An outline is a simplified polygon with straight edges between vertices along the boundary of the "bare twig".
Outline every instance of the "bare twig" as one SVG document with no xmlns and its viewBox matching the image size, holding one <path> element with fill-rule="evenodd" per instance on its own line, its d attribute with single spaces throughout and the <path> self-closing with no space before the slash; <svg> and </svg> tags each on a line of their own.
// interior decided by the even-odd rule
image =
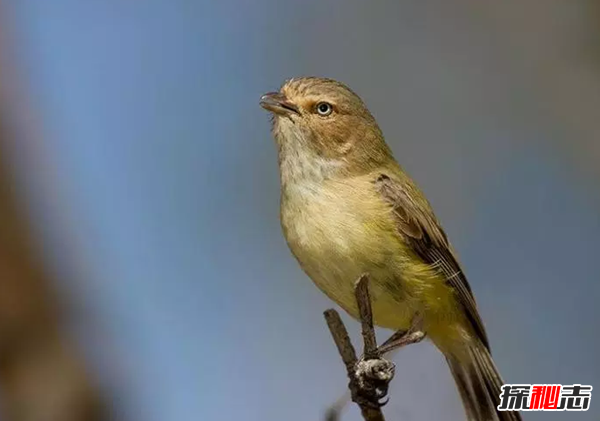
<svg viewBox="0 0 600 421">
<path fill-rule="evenodd" d="M 358 361 L 355 349 L 351 342 L 346 329 L 337 311 L 331 309 L 324 312 L 329 329 L 345 366 L 350 381 L 349 386 L 353 401 L 359 405 L 365 421 L 385 421 L 379 400 L 386 396 L 389 383 L 393 377 L 394 371 L 394 366 L 391 362 L 381 359 L 378 351 L 373 323 L 372 311 L 368 288 L 368 275 L 364 275 L 356 282 L 355 293 L 361 321 L 364 346 L 364 359 Z M 339 412 L 333 407 L 327 414 L 327 421 L 334 421 L 338 419 Z"/>
<path fill-rule="evenodd" d="M 361 323 L 363 340 L 364 342 L 364 356 L 365 360 L 379 358 L 380 355 L 377 349 L 376 337 L 373 325 L 373 318 L 369 290 L 368 291 L 369 283 L 368 275 L 363 274 L 356 283 L 355 288 L 355 292 Z"/>
<path fill-rule="evenodd" d="M 324 312 L 325 318 L 339 353 L 346 367 L 349 377 L 353 377 L 356 363 L 357 363 L 357 358 L 355 350 L 351 342 L 347 331 L 337 311 L 333 309 L 329 309 Z"/>
</svg>

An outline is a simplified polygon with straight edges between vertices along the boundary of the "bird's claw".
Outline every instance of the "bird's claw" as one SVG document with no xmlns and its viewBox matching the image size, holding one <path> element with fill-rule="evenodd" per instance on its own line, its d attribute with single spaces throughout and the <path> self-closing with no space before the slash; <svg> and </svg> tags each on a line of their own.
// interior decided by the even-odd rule
<svg viewBox="0 0 600 421">
<path fill-rule="evenodd" d="M 380 408 L 388 403 L 388 399 L 382 402 L 380 401 L 387 396 L 389 383 L 393 378 L 395 370 L 395 366 L 392 362 L 382 359 L 372 359 L 368 360 L 361 360 L 356 363 L 354 380 L 350 386 L 352 393 L 352 400 L 357 403 L 364 404 L 374 408 Z"/>
</svg>

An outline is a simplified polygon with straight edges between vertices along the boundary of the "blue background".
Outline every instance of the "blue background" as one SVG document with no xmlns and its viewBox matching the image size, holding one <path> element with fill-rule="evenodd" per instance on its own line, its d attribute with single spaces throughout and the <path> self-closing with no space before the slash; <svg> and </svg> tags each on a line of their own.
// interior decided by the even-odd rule
<svg viewBox="0 0 600 421">
<path fill-rule="evenodd" d="M 267 115 L 258 105 L 259 96 L 293 75 L 319 75 L 343 80 L 362 96 L 374 113 L 397 157 L 427 193 L 463 261 L 489 332 L 495 358 L 507 382 L 515 383 L 597 384 L 600 379 L 598 329 L 600 286 L 597 266 L 600 232 L 597 160 L 590 158 L 597 129 L 589 145 L 578 137 L 554 105 L 550 84 L 569 87 L 568 79 L 551 79 L 534 60 L 571 50 L 570 37 L 581 24 L 584 13 L 548 2 L 561 44 L 541 51 L 543 31 L 534 26 L 551 14 L 522 14 L 535 35 L 526 35 L 525 25 L 501 13 L 518 9 L 476 6 L 470 1 L 447 2 L 438 0 L 392 2 L 330 1 L 131 1 L 21 0 L 7 3 L 10 40 L 37 134 L 13 145 L 12 154 L 47 264 L 61 281 L 57 288 L 74 314 L 68 327 L 82 346 L 114 410 L 115 420 L 319 420 L 328 405 L 345 390 L 344 372 L 321 316 L 331 304 L 300 270 L 287 249 L 279 229 L 277 160 Z M 443 358 L 430 344 L 419 344 L 396 355 L 397 370 L 386 415 L 401 420 L 463 419 L 462 408 Z M 588 413 L 526 413 L 527 420 L 593 420 L 600 416 L 594 397 Z M 359 419 L 358 411 L 351 407 L 346 419 Z"/>
</svg>

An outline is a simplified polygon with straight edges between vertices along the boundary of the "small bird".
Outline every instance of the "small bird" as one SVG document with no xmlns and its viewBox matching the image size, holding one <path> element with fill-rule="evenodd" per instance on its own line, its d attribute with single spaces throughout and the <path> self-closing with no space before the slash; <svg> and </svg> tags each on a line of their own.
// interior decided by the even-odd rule
<svg viewBox="0 0 600 421">
<path fill-rule="evenodd" d="M 492 359 L 487 336 L 469 284 L 446 235 L 423 194 L 396 161 L 376 121 L 358 95 L 337 80 L 314 77 L 288 79 L 278 91 L 261 96 L 260 105 L 272 113 L 272 133 L 277 144 L 281 187 L 280 219 L 284 235 L 291 251 L 304 271 L 323 292 L 352 316 L 359 318 L 354 296 L 354 281 L 363 273 L 369 273 L 374 323 L 381 327 L 407 332 L 419 329 L 430 339 L 446 358 L 463 402 L 469 421 L 521 421 L 519 412 L 497 411 L 503 382 Z"/>
</svg>

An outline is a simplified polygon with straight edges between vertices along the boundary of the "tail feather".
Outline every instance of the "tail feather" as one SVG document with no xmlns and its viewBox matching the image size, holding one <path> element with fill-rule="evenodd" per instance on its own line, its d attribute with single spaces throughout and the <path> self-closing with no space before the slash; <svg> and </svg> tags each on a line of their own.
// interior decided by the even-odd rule
<svg viewBox="0 0 600 421">
<path fill-rule="evenodd" d="M 523 421 L 518 411 L 498 411 L 497 407 L 500 403 L 500 395 L 503 382 L 488 350 L 480 343 L 471 344 L 466 354 L 462 354 L 460 359 L 448 354 L 446 358 L 460 394 L 467 416 L 467 421 Z"/>
<path fill-rule="evenodd" d="M 449 358 L 447 358 L 448 363 L 458 389 L 467 417 L 467 421 L 478 421 L 480 418 L 479 410 L 476 404 L 479 400 L 479 396 L 475 399 L 471 398 L 475 393 L 464 371 L 456 361 Z"/>
</svg>

